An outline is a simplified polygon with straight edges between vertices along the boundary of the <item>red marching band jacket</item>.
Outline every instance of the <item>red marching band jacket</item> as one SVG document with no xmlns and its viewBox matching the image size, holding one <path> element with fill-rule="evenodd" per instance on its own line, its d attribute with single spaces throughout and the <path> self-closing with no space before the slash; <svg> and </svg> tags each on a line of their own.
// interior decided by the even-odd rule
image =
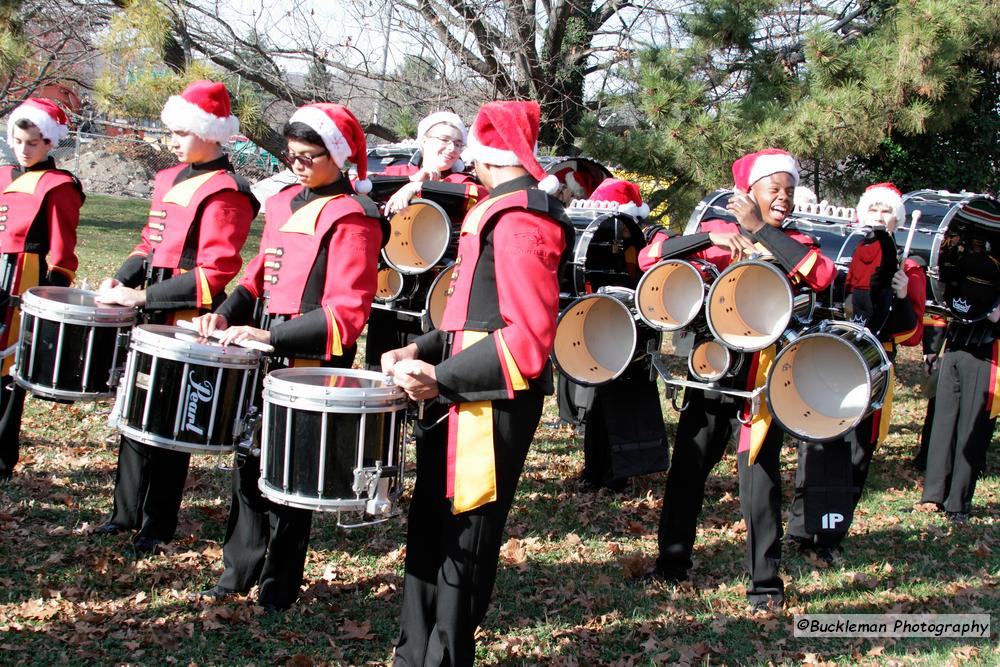
<svg viewBox="0 0 1000 667">
<path fill-rule="evenodd" d="M 383 235 L 380 215 L 370 199 L 343 194 L 317 197 L 293 211 L 292 201 L 304 188 L 294 184 L 268 199 L 260 252 L 248 265 L 239 285 L 255 299 L 263 300 L 267 315 L 288 320 L 272 330 L 272 340 L 277 352 L 291 357 L 328 360 L 342 355 L 345 348 L 354 346 L 366 323 L 377 285 L 377 263 Z"/>
<path fill-rule="evenodd" d="M 85 199 L 79 181 L 69 172 L 54 168 L 52 161 L 47 161 L 53 168 L 35 168 L 23 172 L 11 165 L 0 167 L 0 271 L 0 290 L 12 296 L 19 296 L 32 287 L 42 284 L 70 285 L 78 265 L 75 249 L 79 211 Z M 20 311 L 15 308 L 7 308 L 3 323 L 7 326 L 0 339 L 0 349 L 3 353 L 2 374 L 7 374 L 13 362 L 12 346 L 16 344 L 20 325 Z"/>
<path fill-rule="evenodd" d="M 179 164 L 157 173 L 147 225 L 142 230 L 141 240 L 128 259 L 145 258 L 154 278 L 147 287 L 146 310 L 174 310 L 165 317 L 169 323 L 209 311 L 222 295 L 226 286 L 239 271 L 242 264 L 240 252 L 259 206 L 243 179 L 223 168 L 203 171 L 178 182 L 177 177 L 190 165 Z M 125 283 L 135 287 L 135 282 L 122 279 Z M 161 281 L 154 277 L 162 272 Z"/>
<path fill-rule="evenodd" d="M 542 379 L 554 341 L 559 302 L 558 267 L 572 229 L 557 201 L 532 185 L 531 189 L 503 188 L 475 206 L 462 223 L 458 252 L 440 328 L 416 340 L 421 358 L 431 358 L 436 345 L 444 343 L 440 331 L 454 335 L 446 358 L 435 367 L 440 394 L 449 401 L 447 496 L 453 499 L 454 514 L 471 510 L 496 499 L 492 401 L 515 398 L 516 392 L 528 389 L 530 381 Z"/>
<path fill-rule="evenodd" d="M 749 236 L 763 249 L 771 252 L 785 270 L 788 278 L 794 284 L 804 284 L 814 291 L 821 291 L 829 287 L 836 275 L 836 268 L 832 260 L 822 255 L 811 237 L 795 230 L 784 230 L 766 225 L 761 230 Z M 672 237 L 664 232 L 658 232 L 640 254 L 640 267 L 646 271 L 661 260 L 673 256 L 669 244 L 680 241 L 686 245 L 694 243 L 701 248 L 685 254 L 681 259 L 701 259 L 709 261 L 722 271 L 731 264 L 730 250 L 710 244 L 708 234 L 713 232 L 740 233 L 742 228 L 737 224 L 717 219 L 702 221 L 698 233 L 688 237 Z M 768 432 L 771 418 L 765 402 L 761 400 L 758 411 L 748 424 L 741 425 L 738 448 L 739 452 L 749 451 L 752 464 Z M 776 346 L 771 346 L 752 355 L 745 389 L 753 391 L 765 385 L 770 366 L 776 355 Z"/>
</svg>

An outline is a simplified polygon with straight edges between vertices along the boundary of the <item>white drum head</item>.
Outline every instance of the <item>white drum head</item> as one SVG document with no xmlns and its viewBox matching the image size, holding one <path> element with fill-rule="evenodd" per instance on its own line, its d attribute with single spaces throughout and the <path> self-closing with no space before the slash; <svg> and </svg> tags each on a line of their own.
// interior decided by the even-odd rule
<svg viewBox="0 0 1000 667">
<path fill-rule="evenodd" d="M 400 296 L 403 289 L 403 275 L 395 269 L 390 267 L 384 267 L 378 271 L 377 278 L 377 286 L 375 295 L 375 299 L 381 302 L 386 302 L 394 300 Z"/>
<path fill-rule="evenodd" d="M 383 256 L 388 263 L 402 273 L 412 274 L 425 272 L 434 266 L 444 255 L 451 241 L 451 223 L 449 217 L 439 205 L 430 201 L 417 199 L 390 218 L 391 231 L 389 240 L 383 249 Z"/>
<path fill-rule="evenodd" d="M 658 264 L 645 273 L 640 281 L 636 291 L 636 303 L 640 317 L 653 328 L 664 331 L 673 331 L 689 325 L 698 315 L 704 306 L 705 294 L 705 283 L 700 273 L 687 262 L 670 260 Z"/>
<path fill-rule="evenodd" d="M 606 295 L 592 295 L 573 302 L 561 315 L 556 330 L 554 354 L 559 369 L 571 379 L 579 384 L 596 385 L 605 383 L 619 376 L 631 362 L 637 341 L 637 331 L 631 311 L 617 299 Z"/>
<path fill-rule="evenodd" d="M 722 378 L 730 368 L 732 358 L 729 349 L 714 340 L 704 340 L 694 346 L 689 357 L 689 369 L 693 376 L 703 381 L 713 382 Z"/>
<path fill-rule="evenodd" d="M 715 336 L 726 346 L 739 351 L 755 351 L 763 349 L 776 342 L 786 329 L 791 319 L 793 306 L 793 297 L 790 284 L 780 270 L 769 264 L 758 262 L 748 262 L 734 265 L 725 271 L 714 283 L 709 293 L 706 314 L 709 326 Z"/>
</svg>

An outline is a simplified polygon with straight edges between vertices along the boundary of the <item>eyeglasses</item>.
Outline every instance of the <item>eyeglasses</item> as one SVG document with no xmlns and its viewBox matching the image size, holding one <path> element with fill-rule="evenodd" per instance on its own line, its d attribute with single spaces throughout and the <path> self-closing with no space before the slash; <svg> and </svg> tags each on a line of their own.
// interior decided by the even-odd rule
<svg viewBox="0 0 1000 667">
<path fill-rule="evenodd" d="M 326 151 L 313 155 L 307 154 L 298 154 L 286 151 L 285 156 L 289 164 L 292 165 L 296 162 L 300 163 L 303 167 L 310 168 L 316 160 L 317 160 L 330 154 Z"/>
<path fill-rule="evenodd" d="M 431 135 L 427 135 L 427 138 L 436 140 L 443 145 L 449 145 L 457 150 L 462 150 L 466 144 L 460 139 L 456 139 L 449 137 Z"/>
</svg>

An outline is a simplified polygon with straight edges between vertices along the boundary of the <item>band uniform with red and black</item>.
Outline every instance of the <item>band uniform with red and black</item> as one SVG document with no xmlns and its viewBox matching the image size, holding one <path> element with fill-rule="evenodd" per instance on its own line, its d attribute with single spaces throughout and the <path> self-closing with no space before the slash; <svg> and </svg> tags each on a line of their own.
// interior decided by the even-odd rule
<svg viewBox="0 0 1000 667">
<path fill-rule="evenodd" d="M 39 285 L 70 286 L 79 263 L 75 252 L 76 234 L 81 208 L 85 198 L 80 182 L 70 172 L 57 168 L 52 156 L 25 168 L 12 165 L 0 166 L 0 293 L 3 330 L 0 334 L 0 350 L 4 351 L 0 381 L 0 479 L 9 478 L 19 459 L 19 440 L 25 390 L 13 381 L 11 374 L 20 327 L 20 310 L 11 302 L 30 288 Z"/>
<path fill-rule="evenodd" d="M 853 515 L 863 493 L 873 455 L 889 424 L 892 402 L 890 397 L 883 407 L 867 416 L 845 437 L 831 442 L 821 443 L 801 441 L 798 446 L 794 499 L 789 511 L 787 530 L 789 541 L 804 550 L 814 552 L 819 559 L 830 563 L 834 557 L 830 550 L 839 546 L 853 524 Z M 848 286 L 862 286 L 869 293 L 871 304 L 890 303 L 888 316 L 875 333 L 894 364 L 898 346 L 915 346 L 921 344 L 923 336 L 923 321 L 926 304 L 926 275 L 921 262 L 908 257 L 902 267 L 906 277 L 906 295 L 901 297 L 894 293 L 890 278 L 899 264 L 894 255 L 883 259 L 875 239 L 860 244 L 854 254 L 871 260 L 864 264 L 852 262 L 847 278 Z M 824 525 L 822 517 L 830 514 L 841 517 L 839 521 L 828 520 Z M 881 264 L 887 260 L 892 262 L 889 272 L 881 272 Z"/>
<path fill-rule="evenodd" d="M 418 319 L 389 310 L 373 307 L 369 320 L 365 343 L 365 367 L 374 370 L 381 370 L 381 355 L 388 350 L 406 346 L 424 332 L 421 323 Z M 459 171 L 449 171 L 441 174 L 441 181 L 425 181 L 416 196 L 421 197 L 424 190 L 466 200 L 467 208 L 471 208 L 485 193 L 486 189 L 470 174 Z M 417 165 L 406 164 L 389 166 L 380 174 L 387 176 L 410 176 L 421 170 Z"/>
<path fill-rule="evenodd" d="M 748 602 L 758 607 L 783 603 L 783 582 L 779 574 L 781 551 L 781 483 L 779 460 L 784 431 L 772 424 L 761 441 L 753 441 L 751 426 L 740 423 L 739 416 L 747 410 L 746 400 L 697 389 L 686 389 L 685 394 L 686 409 L 681 413 L 667 478 L 658 532 L 658 555 L 654 569 L 654 575 L 674 582 L 686 580 L 691 567 L 698 517 L 703 505 L 706 481 L 711 470 L 720 460 L 731 438 L 736 435 L 741 510 L 747 527 L 746 558 L 751 582 L 747 589 Z M 722 271 L 732 262 L 731 250 L 713 244 L 710 233 L 738 234 L 752 245 L 758 244 L 770 253 L 794 283 L 803 283 L 816 292 L 827 288 L 836 274 L 833 262 L 821 255 L 812 238 L 797 231 L 777 228 L 766 223 L 755 233 L 746 232 L 738 225 L 718 219 L 702 221 L 697 233 L 686 236 L 671 236 L 664 232 L 658 233 L 640 255 L 640 268 L 647 270 L 661 260 L 675 258 L 708 260 Z M 761 387 L 763 379 L 758 371 L 764 350 L 753 354 L 735 377 L 722 380 L 726 387 L 751 390 Z M 752 446 L 760 446 L 755 461 L 750 461 Z"/>
<path fill-rule="evenodd" d="M 269 372 L 282 367 L 319 366 L 350 369 L 356 355 L 356 342 L 365 325 L 376 288 L 378 254 L 387 231 L 376 205 L 367 197 L 355 195 L 346 176 L 329 185 L 312 189 L 293 184 L 267 200 L 261 252 L 250 262 L 237 288 L 217 311 L 231 326 L 245 324 L 269 330 L 275 351 L 267 363 Z M 287 609 L 296 601 L 302 581 L 313 511 L 273 503 L 262 495 L 257 483 L 261 473 L 259 453 L 241 450 L 232 477 L 232 496 L 223 551 L 225 569 L 215 588 L 205 595 L 245 593 L 258 584 L 258 602 L 266 608 Z M 259 440 L 259 432 L 254 435 L 255 446 Z"/>
<path fill-rule="evenodd" d="M 235 172 L 226 156 L 198 164 L 179 164 L 156 173 L 148 222 L 141 232 L 141 239 L 114 277 L 128 288 L 145 289 L 145 305 L 141 311 L 143 322 L 169 325 L 208 312 L 223 301 L 225 288 L 243 266 L 240 251 L 260 207 L 247 182 Z M 121 435 L 112 513 L 103 532 L 138 530 L 134 543 L 165 544 L 174 537 L 191 454 L 150 446 Z"/>
<path fill-rule="evenodd" d="M 418 473 L 409 512 L 401 626 L 395 654 L 395 665 L 471 664 L 475 654 L 475 631 L 486 613 L 493 588 L 503 530 L 527 453 L 541 415 L 543 398 L 553 390 L 549 355 L 554 338 L 559 296 L 557 269 L 573 229 L 559 201 L 538 189 L 534 177 L 525 175 L 497 185 L 466 217 L 442 326 L 416 339 L 418 358 L 435 365 L 439 397 L 427 407 L 423 422 L 416 425 Z"/>
</svg>

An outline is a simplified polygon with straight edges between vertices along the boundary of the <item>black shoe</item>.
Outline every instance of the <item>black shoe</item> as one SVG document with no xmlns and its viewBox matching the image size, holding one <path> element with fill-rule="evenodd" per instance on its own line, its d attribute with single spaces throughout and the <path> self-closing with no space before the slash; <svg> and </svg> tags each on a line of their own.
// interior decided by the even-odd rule
<svg viewBox="0 0 1000 667">
<path fill-rule="evenodd" d="M 750 610 L 754 613 L 762 612 L 777 613 L 783 608 L 783 597 L 771 597 L 754 601 L 750 601 Z"/>
<path fill-rule="evenodd" d="M 161 540 L 144 536 L 139 536 L 132 542 L 132 547 L 136 557 L 143 557 L 153 555 L 157 553 L 162 552 L 165 542 Z"/>
<path fill-rule="evenodd" d="M 116 535 L 128 530 L 124 527 L 111 522 L 107 522 L 91 530 L 93 535 Z"/>
<path fill-rule="evenodd" d="M 192 601 L 205 600 L 213 602 L 220 602 L 229 598 L 237 594 L 237 591 L 218 585 L 216 585 L 208 589 L 200 591 L 196 593 L 192 593 L 189 597 Z"/>
<path fill-rule="evenodd" d="M 265 616 L 278 616 L 284 613 L 288 608 L 284 606 L 279 606 L 272 603 L 259 603 L 263 608 Z"/>
<path fill-rule="evenodd" d="M 664 569 L 658 566 L 655 566 L 643 575 L 643 580 L 651 582 L 660 582 L 670 584 L 678 584 L 688 581 L 688 574 L 684 572 L 673 571 Z"/>
<path fill-rule="evenodd" d="M 824 563 L 826 567 L 831 567 L 834 563 L 834 555 L 833 551 L 830 547 L 822 546 L 816 546 L 805 551 L 807 556 L 811 554 L 818 562 Z"/>
<path fill-rule="evenodd" d="M 970 514 L 966 512 L 946 512 L 946 517 L 952 525 L 963 525 L 968 523 L 970 519 Z"/>
</svg>

